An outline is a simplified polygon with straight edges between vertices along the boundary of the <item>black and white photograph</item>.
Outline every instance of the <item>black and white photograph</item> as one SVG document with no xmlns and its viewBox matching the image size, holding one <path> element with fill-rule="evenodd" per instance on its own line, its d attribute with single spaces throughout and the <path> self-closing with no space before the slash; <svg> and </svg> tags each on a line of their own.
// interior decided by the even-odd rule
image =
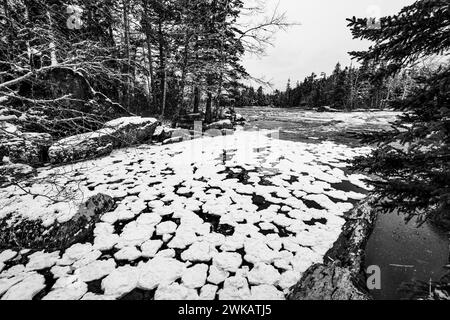
<svg viewBox="0 0 450 320">
<path fill-rule="evenodd" d="M 303 301 L 387 301 L 450 300 L 450 0 L 0 0 L 0 310 L 7 301 L 78 301 L 149 301 L 152 308 L 169 301 L 161 311 L 188 319 L 255 316 L 262 318 L 280 315 L 284 306 L 300 311 Z"/>
</svg>

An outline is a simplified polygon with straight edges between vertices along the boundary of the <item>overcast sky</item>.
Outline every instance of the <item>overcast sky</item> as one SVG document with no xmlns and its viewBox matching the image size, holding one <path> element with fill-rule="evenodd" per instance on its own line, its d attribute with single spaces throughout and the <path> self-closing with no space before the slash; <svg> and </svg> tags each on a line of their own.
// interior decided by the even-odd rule
<svg viewBox="0 0 450 320">
<path fill-rule="evenodd" d="M 285 33 L 281 32 L 277 34 L 274 47 L 268 48 L 266 55 L 262 58 L 247 56 L 244 60 L 244 65 L 252 76 L 264 79 L 273 83 L 274 88 L 284 89 L 289 77 L 294 86 L 297 80 L 302 80 L 313 72 L 320 75 L 321 72 L 331 73 L 338 61 L 344 66 L 350 65 L 351 60 L 347 52 L 367 48 L 369 43 L 352 39 L 351 33 L 347 26 L 346 18 L 354 16 L 365 17 L 371 12 L 379 11 L 382 16 L 389 15 L 396 13 L 402 8 L 415 2 L 414 0 L 266 0 L 268 4 L 268 11 L 279 2 L 279 10 L 287 12 L 288 18 L 301 24 L 290 29 Z M 271 88 L 266 88 L 266 91 L 271 91 Z"/>
</svg>

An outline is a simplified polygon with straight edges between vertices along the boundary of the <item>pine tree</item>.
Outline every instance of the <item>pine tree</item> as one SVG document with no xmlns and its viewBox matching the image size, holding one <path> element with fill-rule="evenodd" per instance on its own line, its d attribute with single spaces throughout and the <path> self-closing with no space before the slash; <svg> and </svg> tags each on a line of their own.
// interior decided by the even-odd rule
<svg viewBox="0 0 450 320">
<path fill-rule="evenodd" d="M 418 78 L 418 86 L 404 99 L 395 100 L 391 104 L 393 108 L 406 112 L 394 125 L 394 131 L 384 133 L 374 138 L 380 146 L 368 157 L 359 158 L 355 164 L 355 168 L 380 177 L 374 184 L 374 194 L 378 196 L 380 208 L 386 211 L 398 211 L 406 214 L 408 219 L 416 218 L 422 223 L 429 219 L 450 227 L 450 91 L 450 71 L 448 64 L 440 67 L 431 75 Z M 354 18 L 349 20 L 354 37 L 375 41 L 375 45 L 367 51 L 351 53 L 355 57 L 365 62 L 374 63 L 377 67 L 377 77 L 384 79 L 397 73 L 414 62 L 427 56 L 446 52 L 450 47 L 450 7 L 447 0 L 418 1 L 402 9 L 399 14 L 381 19 L 381 29 L 367 29 L 367 20 Z"/>
</svg>

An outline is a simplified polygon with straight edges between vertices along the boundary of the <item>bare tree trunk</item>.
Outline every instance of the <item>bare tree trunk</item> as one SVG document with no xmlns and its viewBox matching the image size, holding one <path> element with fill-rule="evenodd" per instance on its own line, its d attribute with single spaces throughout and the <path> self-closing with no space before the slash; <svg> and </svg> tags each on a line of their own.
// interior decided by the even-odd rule
<svg viewBox="0 0 450 320">
<path fill-rule="evenodd" d="M 162 107 L 161 118 L 164 119 L 165 115 L 166 104 L 167 90 L 167 72 L 165 68 L 164 67 L 163 78 L 163 82 L 162 87 L 163 85 L 162 98 Z"/>
<path fill-rule="evenodd" d="M 212 94 L 213 93 L 209 92 L 207 94 L 206 110 L 205 119 L 206 123 L 211 123 L 212 121 Z"/>
<path fill-rule="evenodd" d="M 145 29 L 147 49 L 148 68 L 150 76 L 150 84 L 149 88 L 150 100 L 154 105 L 155 103 L 155 95 L 154 72 L 153 63 L 152 46 L 151 42 L 152 28 L 149 16 L 148 4 L 148 0 L 144 0 L 143 4 L 144 6 L 144 10 L 145 18 L 144 16 L 145 25 Z"/>
<path fill-rule="evenodd" d="M 200 107 L 200 90 L 198 86 L 195 86 L 194 91 L 194 108 L 193 112 L 195 113 L 199 113 Z"/>
<path fill-rule="evenodd" d="M 124 33 L 125 55 L 126 61 L 127 59 L 127 64 L 124 69 L 125 70 L 126 84 L 125 99 L 126 97 L 126 106 L 127 110 L 129 110 L 130 104 L 130 84 L 129 75 L 131 62 L 130 51 L 130 35 L 129 16 L 128 18 L 129 10 L 129 1 L 127 0 L 123 0 L 123 13 Z"/>
<path fill-rule="evenodd" d="M 190 33 L 187 25 L 184 36 L 184 45 L 183 60 L 181 70 L 181 78 L 180 87 L 179 98 L 177 99 L 179 104 L 175 113 L 174 122 L 178 120 L 180 114 L 185 108 L 184 102 L 185 100 L 185 91 L 187 74 L 188 70 L 189 56 L 189 51 Z M 187 9 L 188 3 L 185 3 L 185 10 L 184 14 L 186 14 Z M 183 21 L 183 19 L 181 24 L 185 24 Z"/>
<path fill-rule="evenodd" d="M 198 80 L 196 84 L 194 84 L 194 101 L 193 112 L 195 113 L 199 113 L 200 109 L 200 89 L 198 85 Z M 199 59 L 199 53 L 198 55 L 199 47 L 198 40 L 198 36 L 199 35 L 195 36 L 195 60 L 198 65 Z"/>
<path fill-rule="evenodd" d="M 161 87 L 162 96 L 161 101 L 161 118 L 164 118 L 165 114 L 166 106 L 167 82 L 166 58 L 165 53 L 164 39 L 162 23 L 162 18 L 161 16 L 158 23 L 159 45 L 159 53 L 160 65 Z"/>
</svg>

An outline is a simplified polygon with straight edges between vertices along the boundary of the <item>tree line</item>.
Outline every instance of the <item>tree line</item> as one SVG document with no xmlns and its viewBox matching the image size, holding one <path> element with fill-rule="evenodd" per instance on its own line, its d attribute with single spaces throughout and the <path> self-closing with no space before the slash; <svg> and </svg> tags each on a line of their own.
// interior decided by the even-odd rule
<svg viewBox="0 0 450 320">
<path fill-rule="evenodd" d="M 281 91 L 277 89 L 270 93 L 265 93 L 263 86 L 255 90 L 252 86 L 247 86 L 241 91 L 236 103 L 239 107 L 250 106 L 270 106 L 278 108 L 289 108 L 318 109 L 326 107 L 341 110 L 370 109 L 384 109 L 389 107 L 389 103 L 397 99 L 404 99 L 416 84 L 415 78 L 432 67 L 432 63 L 404 69 L 399 73 L 384 79 L 377 76 L 377 68 L 373 63 L 365 62 L 359 67 L 350 66 L 344 68 L 338 62 L 330 76 L 323 72 L 319 75 L 314 73 L 294 85 L 288 80 L 285 90 Z"/>
</svg>

